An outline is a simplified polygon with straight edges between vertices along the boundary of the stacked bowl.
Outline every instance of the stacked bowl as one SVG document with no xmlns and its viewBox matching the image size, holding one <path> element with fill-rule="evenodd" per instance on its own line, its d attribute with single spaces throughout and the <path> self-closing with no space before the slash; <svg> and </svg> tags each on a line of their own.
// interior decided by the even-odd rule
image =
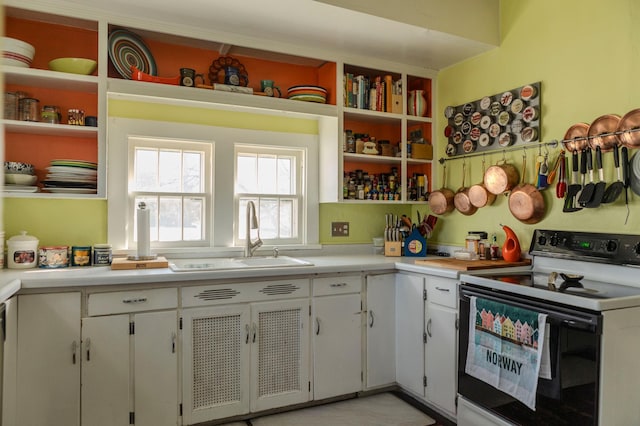
<svg viewBox="0 0 640 426">
<path fill-rule="evenodd" d="M 2 64 L 4 65 L 29 68 L 31 66 L 35 52 L 35 48 L 28 43 L 17 39 L 6 37 L 2 37 Z"/>
<path fill-rule="evenodd" d="M 7 161 L 4 163 L 5 181 L 5 185 L 4 190 L 7 192 L 36 192 L 38 189 L 36 185 L 37 181 L 37 177 L 35 174 L 34 166 L 32 164 L 12 161 Z"/>
<path fill-rule="evenodd" d="M 326 103 L 327 91 L 325 88 L 319 86 L 305 85 L 301 85 L 299 86 L 295 86 L 289 87 L 288 92 L 288 99 L 298 100 L 310 102 L 322 103 Z"/>
</svg>

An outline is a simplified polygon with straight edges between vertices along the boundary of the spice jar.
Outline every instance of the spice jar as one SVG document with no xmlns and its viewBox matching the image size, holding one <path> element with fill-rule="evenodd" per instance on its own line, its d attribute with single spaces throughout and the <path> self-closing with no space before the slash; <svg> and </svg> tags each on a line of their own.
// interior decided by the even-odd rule
<svg viewBox="0 0 640 426">
<path fill-rule="evenodd" d="M 112 246 L 109 244 L 95 244 L 93 247 L 93 262 L 92 262 L 94 266 L 106 266 L 112 264 Z"/>
<path fill-rule="evenodd" d="M 20 120 L 24 121 L 28 121 L 37 122 L 40 118 L 40 114 L 39 101 L 38 99 L 25 97 L 25 98 L 20 99 Z"/>
<path fill-rule="evenodd" d="M 478 252 L 478 248 L 480 240 L 480 235 L 471 234 L 466 236 L 465 241 L 465 246 L 467 251 L 477 254 Z"/>
<path fill-rule="evenodd" d="M 58 106 L 46 105 L 42 107 L 41 117 L 41 121 L 45 123 L 59 124 L 60 120 L 60 112 Z"/>
<path fill-rule="evenodd" d="M 83 126 L 84 124 L 84 110 L 76 109 L 69 109 L 68 112 L 68 124 L 71 125 L 79 125 Z"/>
</svg>

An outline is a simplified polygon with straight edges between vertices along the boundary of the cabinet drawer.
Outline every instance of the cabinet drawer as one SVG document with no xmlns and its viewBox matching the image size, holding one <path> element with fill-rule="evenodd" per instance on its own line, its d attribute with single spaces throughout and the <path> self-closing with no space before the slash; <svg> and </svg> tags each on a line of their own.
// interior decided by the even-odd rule
<svg viewBox="0 0 640 426">
<path fill-rule="evenodd" d="M 222 283 L 203 286 L 185 287 L 181 287 L 182 307 L 193 307 L 240 303 L 271 300 L 279 300 L 295 298 L 309 297 L 310 293 L 310 285 L 308 279 L 292 279 L 290 280 L 281 280 L 258 282 L 234 283 Z"/>
<path fill-rule="evenodd" d="M 457 308 L 457 280 L 433 276 L 428 276 L 426 280 L 427 288 L 428 302 L 443 305 L 455 309 Z"/>
<path fill-rule="evenodd" d="M 162 289 L 151 289 L 89 294 L 88 299 L 88 315 L 92 316 L 144 311 L 164 309 L 173 309 L 177 308 L 177 288 L 164 288 Z"/>
<path fill-rule="evenodd" d="M 361 293 L 362 279 L 358 274 L 353 276 L 341 276 L 313 279 L 313 295 L 316 296 L 351 293 Z"/>
</svg>

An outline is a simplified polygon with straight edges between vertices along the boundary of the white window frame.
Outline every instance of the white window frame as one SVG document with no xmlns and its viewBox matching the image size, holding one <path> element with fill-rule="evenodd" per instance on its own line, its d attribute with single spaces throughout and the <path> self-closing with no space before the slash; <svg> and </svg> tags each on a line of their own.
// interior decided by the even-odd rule
<svg viewBox="0 0 640 426">
<path fill-rule="evenodd" d="M 296 235 L 291 238 L 283 238 L 269 239 L 261 235 L 264 244 L 276 246 L 295 244 L 302 244 L 306 238 L 305 232 L 306 227 L 305 191 L 306 185 L 304 172 L 307 155 L 306 149 L 271 145 L 267 146 L 260 145 L 236 144 L 234 152 L 234 188 L 234 214 L 238 220 L 234 222 L 234 245 L 243 247 L 246 243 L 244 236 L 244 228 L 239 228 L 243 222 L 246 212 L 240 210 L 240 197 L 253 199 L 268 198 L 282 199 L 291 198 L 297 200 L 294 220 Z M 294 194 L 281 194 L 237 193 L 237 175 L 242 172 L 237 169 L 237 157 L 240 152 L 245 152 L 253 154 L 279 155 L 292 156 L 295 160 L 295 187 Z M 260 217 L 260 205 L 256 202 L 257 216 Z"/>
<path fill-rule="evenodd" d="M 176 247 L 209 247 L 213 237 L 209 219 L 212 214 L 213 208 L 212 204 L 214 187 L 212 177 L 214 143 L 210 141 L 195 141 L 191 140 L 133 136 L 128 137 L 128 157 L 127 161 L 128 167 L 128 212 L 135 212 L 137 206 L 135 200 L 136 196 L 163 197 L 169 197 L 173 196 L 183 198 L 190 196 L 202 197 L 205 203 L 202 227 L 203 227 L 203 240 L 173 241 L 169 242 L 152 240 L 153 246 L 157 248 Z M 203 152 L 204 156 L 203 167 L 203 192 L 195 193 L 154 191 L 135 191 L 133 183 L 135 179 L 135 149 L 140 148 L 178 150 L 186 152 L 193 151 Z M 127 240 L 135 242 L 136 238 L 134 231 L 135 226 L 129 226 Z"/>
<path fill-rule="evenodd" d="M 212 183 L 214 190 L 212 202 L 212 221 L 209 225 L 213 236 L 208 247 L 167 247 L 157 250 L 155 244 L 151 244 L 152 251 L 163 254 L 214 256 L 222 254 L 241 255 L 243 248 L 234 241 L 234 144 L 259 144 L 306 149 L 306 166 L 303 172 L 306 185 L 304 206 L 299 206 L 305 213 L 304 240 L 299 244 L 277 246 L 281 249 L 298 250 L 319 249 L 319 135 L 222 127 L 198 124 L 179 123 L 120 117 L 109 117 L 107 123 L 107 167 L 108 241 L 118 253 L 135 253 L 136 243 L 127 237 L 128 227 L 133 226 L 132 219 L 128 222 L 128 171 L 127 161 L 129 136 L 186 140 L 215 143 Z M 265 244 L 261 249 L 270 251 L 271 245 Z"/>
</svg>

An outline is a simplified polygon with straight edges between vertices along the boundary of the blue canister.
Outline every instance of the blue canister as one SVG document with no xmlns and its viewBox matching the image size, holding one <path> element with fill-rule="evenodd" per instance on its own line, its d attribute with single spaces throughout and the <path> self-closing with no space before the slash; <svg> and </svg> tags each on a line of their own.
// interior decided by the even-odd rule
<svg viewBox="0 0 640 426">
<path fill-rule="evenodd" d="M 72 246 L 71 253 L 71 266 L 90 266 L 92 258 L 91 255 L 91 246 Z"/>
</svg>

